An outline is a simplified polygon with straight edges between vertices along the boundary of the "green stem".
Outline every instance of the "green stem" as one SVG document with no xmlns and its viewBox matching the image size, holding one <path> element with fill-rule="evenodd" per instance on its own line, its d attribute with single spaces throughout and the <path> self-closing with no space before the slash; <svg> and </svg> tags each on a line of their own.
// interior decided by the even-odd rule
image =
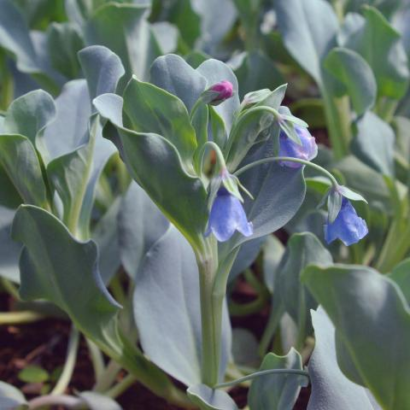
<svg viewBox="0 0 410 410">
<path fill-rule="evenodd" d="M 7 66 L 6 60 L 6 56 L 4 52 L 0 52 L 0 80 L 1 84 L 0 93 L 0 109 L 8 110 L 7 109 L 11 101 L 12 103 L 14 90 L 13 78 Z"/>
<path fill-rule="evenodd" d="M 383 119 L 383 120 L 387 122 L 391 122 L 399 102 L 398 100 L 393 100 L 386 97 L 382 97 L 380 98 L 379 98 L 376 104 L 375 110 L 379 117 Z"/>
<path fill-rule="evenodd" d="M 17 312 L 12 312 L 0 313 L 0 325 L 13 325 L 30 323 L 45 319 L 47 317 L 44 315 L 36 312 L 30 311 L 19 311 Z"/>
<path fill-rule="evenodd" d="M 94 387 L 93 386 L 93 391 L 99 392 L 103 392 L 111 387 L 115 380 L 118 374 L 121 369 L 121 365 L 116 362 L 117 361 L 111 360 L 108 365 L 98 379 Z"/>
<path fill-rule="evenodd" d="M 235 386 L 242 383 L 256 378 L 270 375 L 275 374 L 288 374 L 301 375 L 307 377 L 309 380 L 309 373 L 306 371 L 294 369 L 273 369 L 269 370 L 264 370 L 256 372 L 252 374 L 233 381 L 228 382 L 219 384 L 214 387 L 217 388 L 223 388 Z"/>
<path fill-rule="evenodd" d="M 266 163 L 282 161 L 299 163 L 308 166 L 317 170 L 329 178 L 334 188 L 337 189 L 339 185 L 336 179 L 330 172 L 318 165 L 309 161 L 303 160 L 298 158 L 290 157 L 269 157 L 254 162 L 243 167 L 234 173 L 237 177 L 248 170 L 256 166 L 261 165 Z"/>
<path fill-rule="evenodd" d="M 60 395 L 64 393 L 68 386 L 72 377 L 75 366 L 78 348 L 79 343 L 80 335 L 79 331 L 73 326 L 71 331 L 67 350 L 67 354 L 66 359 L 62 373 L 56 385 L 50 394 L 51 395 Z"/>
<path fill-rule="evenodd" d="M 131 374 L 126 375 L 121 381 L 104 394 L 113 399 L 117 398 L 119 396 L 124 393 L 127 389 L 137 382 L 137 378 Z"/>
<path fill-rule="evenodd" d="M 342 1 L 340 0 L 332 0 L 333 7 L 340 23 L 342 23 L 344 18 L 344 6 Z"/>
<path fill-rule="evenodd" d="M 329 136 L 335 159 L 338 160 L 346 156 L 349 152 L 349 146 L 351 138 L 349 101 L 347 95 L 341 98 L 337 98 L 333 96 L 326 90 L 326 86 L 322 86 L 321 89 L 322 96 L 324 100 L 325 113 L 328 127 Z"/>
<path fill-rule="evenodd" d="M 17 300 L 20 300 L 19 292 L 18 291 L 14 283 L 13 283 L 9 280 L 5 278 L 1 278 L 1 283 L 4 289 L 12 296 Z"/>
<path fill-rule="evenodd" d="M 95 380 L 99 380 L 102 376 L 104 372 L 105 368 L 104 360 L 103 355 L 101 351 L 96 344 L 86 337 L 86 341 L 90 355 L 94 371 L 95 379 Z"/>
<path fill-rule="evenodd" d="M 214 280 L 216 272 L 216 261 L 211 254 L 202 258 L 201 255 L 197 257 L 197 261 L 199 270 L 200 282 L 200 295 L 201 313 L 202 335 L 202 382 L 211 387 L 215 385 L 218 381 L 219 371 L 219 366 L 221 354 L 221 335 L 222 319 L 223 297 L 214 294 Z"/>
<path fill-rule="evenodd" d="M 65 216 L 66 222 L 67 227 L 72 234 L 79 237 L 79 239 L 89 239 L 84 233 L 84 229 L 78 229 L 79 223 L 85 195 L 87 188 L 88 180 L 92 167 L 92 162 L 94 149 L 93 148 L 95 143 L 96 135 L 98 127 L 98 118 L 94 118 L 91 124 L 88 152 L 87 165 L 85 170 L 80 188 L 78 191 L 77 195 L 73 201 L 70 208 Z M 86 232 L 89 229 L 85 229 Z"/>
</svg>

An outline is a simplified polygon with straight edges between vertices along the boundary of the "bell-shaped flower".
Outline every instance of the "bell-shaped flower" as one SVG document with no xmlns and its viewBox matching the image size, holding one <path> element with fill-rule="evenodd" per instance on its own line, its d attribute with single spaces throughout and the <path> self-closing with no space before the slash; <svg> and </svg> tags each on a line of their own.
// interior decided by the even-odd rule
<svg viewBox="0 0 410 410">
<path fill-rule="evenodd" d="M 223 80 L 211 86 L 211 87 L 204 91 L 201 97 L 203 102 L 206 104 L 214 105 L 215 106 L 220 104 L 233 96 L 234 91 L 232 83 L 226 80 Z"/>
<path fill-rule="evenodd" d="M 326 242 L 329 244 L 339 238 L 347 247 L 357 242 L 367 235 L 368 231 L 367 225 L 364 219 L 360 218 L 349 200 L 343 197 L 341 208 L 337 216 L 333 222 L 328 221 L 324 227 L 324 234 Z"/>
<path fill-rule="evenodd" d="M 279 138 L 279 157 L 291 157 L 305 160 L 309 161 L 316 157 L 318 152 L 317 145 L 315 139 L 306 128 L 303 128 L 295 125 L 294 128 L 299 137 L 301 144 L 299 144 L 289 138 L 284 131 L 281 131 Z M 280 164 L 291 168 L 299 168 L 303 166 L 303 164 L 287 161 L 281 161 Z"/>
<path fill-rule="evenodd" d="M 240 200 L 229 192 L 224 186 L 221 186 L 217 193 L 211 208 L 207 231 L 206 230 L 205 237 L 213 233 L 216 238 L 219 242 L 224 242 L 230 239 L 236 230 L 246 237 L 253 235 L 253 228 L 252 223 L 248 222 L 245 211 Z"/>
</svg>

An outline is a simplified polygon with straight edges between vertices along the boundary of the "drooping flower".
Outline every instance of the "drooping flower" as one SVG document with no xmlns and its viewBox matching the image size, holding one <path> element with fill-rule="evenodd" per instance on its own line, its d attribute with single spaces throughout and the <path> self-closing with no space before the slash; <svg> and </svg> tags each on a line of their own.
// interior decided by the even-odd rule
<svg viewBox="0 0 410 410">
<path fill-rule="evenodd" d="M 279 156 L 284 157 L 291 157 L 305 160 L 309 161 L 316 157 L 318 152 L 317 145 L 315 139 L 306 128 L 304 128 L 297 126 L 293 126 L 300 139 L 301 145 L 298 144 L 292 140 L 286 135 L 284 131 L 281 131 L 279 139 Z M 303 166 L 302 164 L 288 161 L 281 161 L 280 164 L 291 168 L 299 168 Z"/>
<path fill-rule="evenodd" d="M 232 83 L 226 80 L 223 80 L 213 85 L 205 91 L 202 95 L 203 100 L 206 104 L 210 104 L 215 106 L 220 104 L 226 100 L 232 97 L 234 92 Z"/>
<path fill-rule="evenodd" d="M 368 231 L 367 225 L 364 219 L 360 218 L 349 200 L 343 197 L 341 208 L 335 220 L 331 224 L 328 220 L 324 227 L 324 234 L 326 242 L 329 244 L 339 238 L 347 247 L 357 242 L 367 235 Z"/>
<path fill-rule="evenodd" d="M 253 234 L 253 228 L 252 223 L 248 222 L 245 211 L 239 199 L 230 193 L 225 187 L 221 186 L 218 191 L 212 206 L 209 219 L 208 226 L 205 236 L 209 236 L 212 232 L 219 242 L 225 242 L 231 238 L 235 231 L 237 231 L 247 237 Z"/>
</svg>

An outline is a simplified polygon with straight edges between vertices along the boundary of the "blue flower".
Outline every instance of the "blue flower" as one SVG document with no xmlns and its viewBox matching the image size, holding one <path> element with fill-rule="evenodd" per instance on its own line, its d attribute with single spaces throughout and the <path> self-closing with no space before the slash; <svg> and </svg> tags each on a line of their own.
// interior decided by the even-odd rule
<svg viewBox="0 0 410 410">
<path fill-rule="evenodd" d="M 357 242 L 367 235 L 368 231 L 367 225 L 364 219 L 360 218 L 357 214 L 355 209 L 348 199 L 343 198 L 342 202 L 342 206 L 336 218 L 333 223 L 327 222 L 324 227 L 324 234 L 326 242 L 329 244 L 338 238 L 347 246 L 351 245 Z"/>
<path fill-rule="evenodd" d="M 248 222 L 246 215 L 240 200 L 231 194 L 222 186 L 218 191 L 212 206 L 209 219 L 208 228 L 205 234 L 206 237 L 212 232 L 219 242 L 224 242 L 230 239 L 236 230 L 247 237 L 253 234 L 253 228 L 252 223 Z"/>
<path fill-rule="evenodd" d="M 296 158 L 306 160 L 311 160 L 316 157 L 318 150 L 316 142 L 307 129 L 301 127 L 295 126 L 295 130 L 300 138 L 301 146 L 289 138 L 285 133 L 286 132 L 281 131 L 279 139 L 279 156 Z M 280 164 L 291 168 L 299 168 L 304 165 L 298 163 L 286 161 L 281 161 Z"/>
</svg>

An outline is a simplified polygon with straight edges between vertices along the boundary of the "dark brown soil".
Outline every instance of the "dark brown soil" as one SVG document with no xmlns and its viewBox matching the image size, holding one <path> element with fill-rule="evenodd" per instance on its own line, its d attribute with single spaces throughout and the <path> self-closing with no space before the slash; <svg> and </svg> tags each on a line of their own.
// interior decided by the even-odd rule
<svg viewBox="0 0 410 410">
<path fill-rule="evenodd" d="M 70 323 L 60 319 L 47 319 L 36 323 L 17 326 L 0 326 L 0 380 L 15 386 L 22 390 L 28 399 L 38 396 L 46 387 L 53 387 L 52 382 L 47 386 L 47 383 L 24 383 L 18 377 L 18 373 L 28 365 L 39 365 L 50 373 L 63 366 L 65 358 L 70 327 Z M 137 383 L 120 396 L 117 400 L 125 410 L 179 410 L 178 407 L 172 406 L 154 395 L 144 387 Z M 74 375 L 66 393 L 71 394 L 77 391 L 83 391 L 90 390 L 94 383 L 94 376 L 92 366 L 88 356 L 88 350 L 84 340 L 81 339 Z M 247 327 L 259 338 L 266 323 L 268 312 L 268 307 L 260 313 L 240 318 L 233 318 L 233 326 Z M 238 287 L 235 291 L 235 300 L 243 303 L 252 300 L 252 289 L 243 282 L 239 282 Z M 247 388 L 235 388 L 230 393 L 241 409 L 246 405 Z M 310 393 L 308 389 L 303 389 L 294 410 L 304 410 Z M 12 299 L 3 292 L 0 296 L 0 311 L 8 311 L 12 306 Z M 56 406 L 56 410 L 65 410 Z"/>
</svg>

